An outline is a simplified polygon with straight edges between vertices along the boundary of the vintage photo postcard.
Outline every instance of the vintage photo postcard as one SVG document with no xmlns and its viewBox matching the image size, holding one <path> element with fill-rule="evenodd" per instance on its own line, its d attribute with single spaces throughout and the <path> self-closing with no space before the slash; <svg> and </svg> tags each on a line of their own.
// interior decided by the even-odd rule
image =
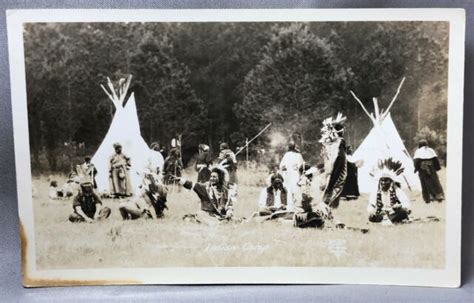
<svg viewBox="0 0 474 303">
<path fill-rule="evenodd" d="M 23 278 L 24 286 L 127 284 L 336 283 L 458 287 L 460 283 L 462 144 L 465 10 L 459 9 L 381 9 L 307 10 L 9 10 L 7 17 Z"/>
</svg>

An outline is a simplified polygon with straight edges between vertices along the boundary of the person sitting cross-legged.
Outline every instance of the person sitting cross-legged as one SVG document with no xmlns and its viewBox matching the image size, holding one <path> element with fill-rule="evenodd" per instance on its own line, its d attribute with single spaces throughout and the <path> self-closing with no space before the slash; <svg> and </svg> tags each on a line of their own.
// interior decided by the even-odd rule
<svg viewBox="0 0 474 303">
<path fill-rule="evenodd" d="M 288 190 L 284 185 L 284 179 L 281 174 L 277 173 L 273 173 L 270 177 L 270 185 L 262 189 L 259 197 L 258 204 L 258 212 L 253 217 L 267 217 L 267 219 L 287 218 L 289 215 L 292 218 L 293 203 L 291 191 Z"/>
<path fill-rule="evenodd" d="M 188 214 L 183 217 L 184 220 L 196 223 L 201 223 L 209 225 L 212 225 L 223 222 L 241 222 L 233 216 L 233 206 L 236 200 L 236 194 L 233 186 L 229 185 L 227 172 L 224 168 L 214 167 L 211 171 L 209 182 L 203 183 L 195 183 L 184 178 L 175 178 L 184 188 L 195 191 L 200 201 L 200 211 L 196 214 Z"/>
<path fill-rule="evenodd" d="M 306 165 L 301 168 L 302 174 L 300 180 L 298 183 L 299 191 L 295 195 L 294 215 L 293 226 L 301 228 L 306 228 L 310 227 L 317 228 L 321 228 L 331 223 L 332 223 L 333 217 L 330 207 L 323 202 L 320 191 L 320 185 L 317 168 Z"/>
<path fill-rule="evenodd" d="M 99 221 L 107 218 L 110 216 L 111 212 L 110 208 L 106 207 L 102 207 L 102 203 L 99 197 L 94 193 L 93 188 L 93 184 L 89 181 L 81 182 L 80 188 L 81 187 L 80 191 L 74 198 L 73 203 L 73 207 L 74 211 L 69 217 L 69 221 L 74 223 L 81 222 L 86 222 L 91 223 L 95 221 Z"/>
<path fill-rule="evenodd" d="M 401 188 L 401 185 L 399 181 L 399 176 L 403 173 L 404 169 L 400 161 L 395 161 L 391 158 L 379 161 L 379 162 L 374 175 L 377 181 L 377 188 L 371 194 L 369 198 L 368 209 L 369 215 L 368 220 L 373 223 L 379 223 L 383 222 L 385 224 L 400 223 L 411 220 L 409 216 L 411 213 L 409 200 Z"/>
</svg>

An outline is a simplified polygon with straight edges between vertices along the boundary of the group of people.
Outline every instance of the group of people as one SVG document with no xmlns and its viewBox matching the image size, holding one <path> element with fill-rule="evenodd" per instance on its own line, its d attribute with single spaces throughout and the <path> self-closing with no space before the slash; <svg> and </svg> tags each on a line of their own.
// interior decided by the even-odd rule
<svg viewBox="0 0 474 303">
<path fill-rule="evenodd" d="M 234 215 L 234 207 L 237 202 L 238 187 L 236 154 L 230 149 L 227 143 L 220 144 L 220 154 L 214 161 L 210 155 L 209 146 L 202 144 L 198 145 L 199 153 L 196 163 L 197 180 L 193 182 L 182 176 L 181 171 L 183 167 L 178 149 L 172 149 L 165 161 L 163 167 L 152 167 L 143 174 L 140 192 L 120 203 L 119 210 L 123 220 L 163 217 L 168 197 L 168 188 L 170 184 L 181 186 L 195 193 L 200 202 L 200 210 L 196 213 L 185 215 L 184 220 L 211 225 L 223 222 L 239 222 L 251 220 L 265 221 L 270 220 L 287 220 L 298 228 L 314 227 L 318 228 L 331 226 L 345 228 L 344 224 L 336 219 L 333 210 L 338 207 L 341 197 L 357 198 L 359 195 L 357 187 L 357 165 L 350 160 L 351 149 L 346 146 L 344 135 L 346 118 L 339 113 L 336 118 L 327 118 L 323 123 L 321 140 L 322 148 L 321 157 L 323 164 L 316 166 L 306 163 L 296 144 L 292 141 L 277 170 L 270 174 L 266 187 L 262 189 L 257 200 L 257 210 L 250 219 L 239 218 Z M 400 161 L 388 158 L 380 159 L 373 173 L 377 186 L 370 195 L 368 203 L 368 221 L 375 223 L 394 224 L 409 221 L 411 212 L 409 200 L 401 187 L 401 176 L 404 170 Z M 81 176 L 88 176 L 80 185 L 81 190 L 75 195 L 73 205 L 74 212 L 68 219 L 72 222 L 90 222 L 107 218 L 111 212 L 109 208 L 103 206 L 100 198 L 94 191 L 97 171 L 89 158 L 80 166 Z M 420 148 L 415 154 L 415 168 L 422 181 L 423 197 L 427 203 L 434 200 L 441 201 L 445 198 L 436 172 L 440 167 L 436 154 L 425 142 L 420 142 Z M 122 146 L 118 143 L 114 145 L 115 153 L 110 157 L 109 168 L 110 188 L 116 197 L 130 197 L 128 169 L 132 160 L 122 152 Z M 152 149 L 159 151 L 159 145 L 152 145 Z"/>
</svg>

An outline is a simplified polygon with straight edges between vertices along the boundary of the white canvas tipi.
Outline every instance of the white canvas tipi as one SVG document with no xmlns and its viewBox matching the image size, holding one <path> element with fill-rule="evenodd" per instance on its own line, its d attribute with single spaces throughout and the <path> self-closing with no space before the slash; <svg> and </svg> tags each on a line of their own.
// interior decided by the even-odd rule
<svg viewBox="0 0 474 303">
<path fill-rule="evenodd" d="M 123 86 L 119 87 L 119 91 L 116 95 L 110 80 L 108 84 L 111 94 L 102 86 L 104 90 L 115 105 L 116 111 L 108 131 L 104 139 L 97 150 L 91 161 L 96 167 L 98 172 L 96 178 L 98 192 L 109 192 L 109 159 L 114 152 L 113 143 L 120 143 L 122 146 L 122 152 L 126 155 L 131 158 L 131 167 L 129 171 L 133 193 L 137 192 L 138 187 L 141 183 L 141 176 L 144 170 L 150 168 L 150 163 L 151 151 L 141 135 L 134 94 L 132 93 L 126 103 L 124 103 L 125 96 L 131 79 L 131 75 Z M 163 161 L 161 156 L 161 163 Z"/>
<path fill-rule="evenodd" d="M 402 188 L 412 191 L 420 191 L 421 187 L 418 175 L 414 173 L 414 163 L 401 138 L 390 115 L 389 111 L 395 100 L 403 83 L 403 79 L 397 92 L 391 103 L 385 112 L 379 112 L 377 101 L 374 97 L 374 102 L 375 114 L 369 114 L 359 99 L 351 92 L 371 119 L 373 123 L 373 128 L 354 153 L 351 160 L 354 162 L 362 163 L 358 170 L 358 182 L 360 192 L 368 193 L 374 190 L 377 186 L 376 181 L 371 174 L 376 166 L 378 161 L 390 157 L 403 163 L 404 171 L 400 177 Z"/>
</svg>

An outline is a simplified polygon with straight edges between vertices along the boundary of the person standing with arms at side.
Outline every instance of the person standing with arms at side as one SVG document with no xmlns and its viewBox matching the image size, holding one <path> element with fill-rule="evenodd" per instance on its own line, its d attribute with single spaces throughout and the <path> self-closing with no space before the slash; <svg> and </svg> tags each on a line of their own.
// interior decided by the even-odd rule
<svg viewBox="0 0 474 303">
<path fill-rule="evenodd" d="M 346 143 L 345 145 L 344 134 L 345 128 L 344 124 L 347 118 L 338 113 L 337 117 L 334 120 L 331 116 L 323 121 L 323 127 L 321 130 L 322 138 L 318 141 L 323 144 L 322 152 L 322 156 L 324 160 L 326 179 L 326 183 L 323 195 L 323 201 L 332 208 L 338 208 L 340 197 L 346 180 L 347 174 Z"/>
<path fill-rule="evenodd" d="M 237 177 L 237 160 L 234 152 L 230 149 L 228 144 L 226 143 L 221 143 L 220 146 L 220 152 L 217 161 L 219 164 L 225 168 L 229 175 L 229 185 L 232 186 L 236 187 L 238 182 Z"/>
<path fill-rule="evenodd" d="M 198 173 L 197 182 L 203 183 L 208 182 L 211 174 L 211 172 L 209 168 L 212 163 L 212 160 L 211 155 L 209 151 L 209 146 L 205 144 L 199 144 L 198 148 L 199 150 L 199 154 L 196 163 L 196 170 Z"/>
<path fill-rule="evenodd" d="M 289 191 L 294 192 L 298 191 L 298 182 L 300 178 L 300 167 L 304 166 L 304 161 L 302 155 L 296 147 L 295 142 L 290 142 L 288 146 L 288 151 L 284 155 L 280 163 L 279 167 L 285 181 L 285 185 Z"/>
<path fill-rule="evenodd" d="M 418 173 L 422 188 L 422 195 L 425 203 L 429 203 L 435 201 L 442 202 L 444 199 L 444 194 L 443 189 L 439 180 L 437 172 L 441 169 L 440 163 L 436 153 L 433 149 L 428 146 L 428 142 L 425 140 L 421 140 L 419 143 L 419 148 L 415 151 L 414 159 L 415 173 Z"/>
<path fill-rule="evenodd" d="M 109 171 L 110 189 L 110 193 L 115 197 L 127 197 L 132 195 L 131 183 L 130 181 L 129 170 L 131 166 L 131 159 L 126 155 L 122 152 L 122 146 L 120 143 L 116 143 L 113 145 L 115 152 L 110 158 L 109 161 Z"/>
</svg>

